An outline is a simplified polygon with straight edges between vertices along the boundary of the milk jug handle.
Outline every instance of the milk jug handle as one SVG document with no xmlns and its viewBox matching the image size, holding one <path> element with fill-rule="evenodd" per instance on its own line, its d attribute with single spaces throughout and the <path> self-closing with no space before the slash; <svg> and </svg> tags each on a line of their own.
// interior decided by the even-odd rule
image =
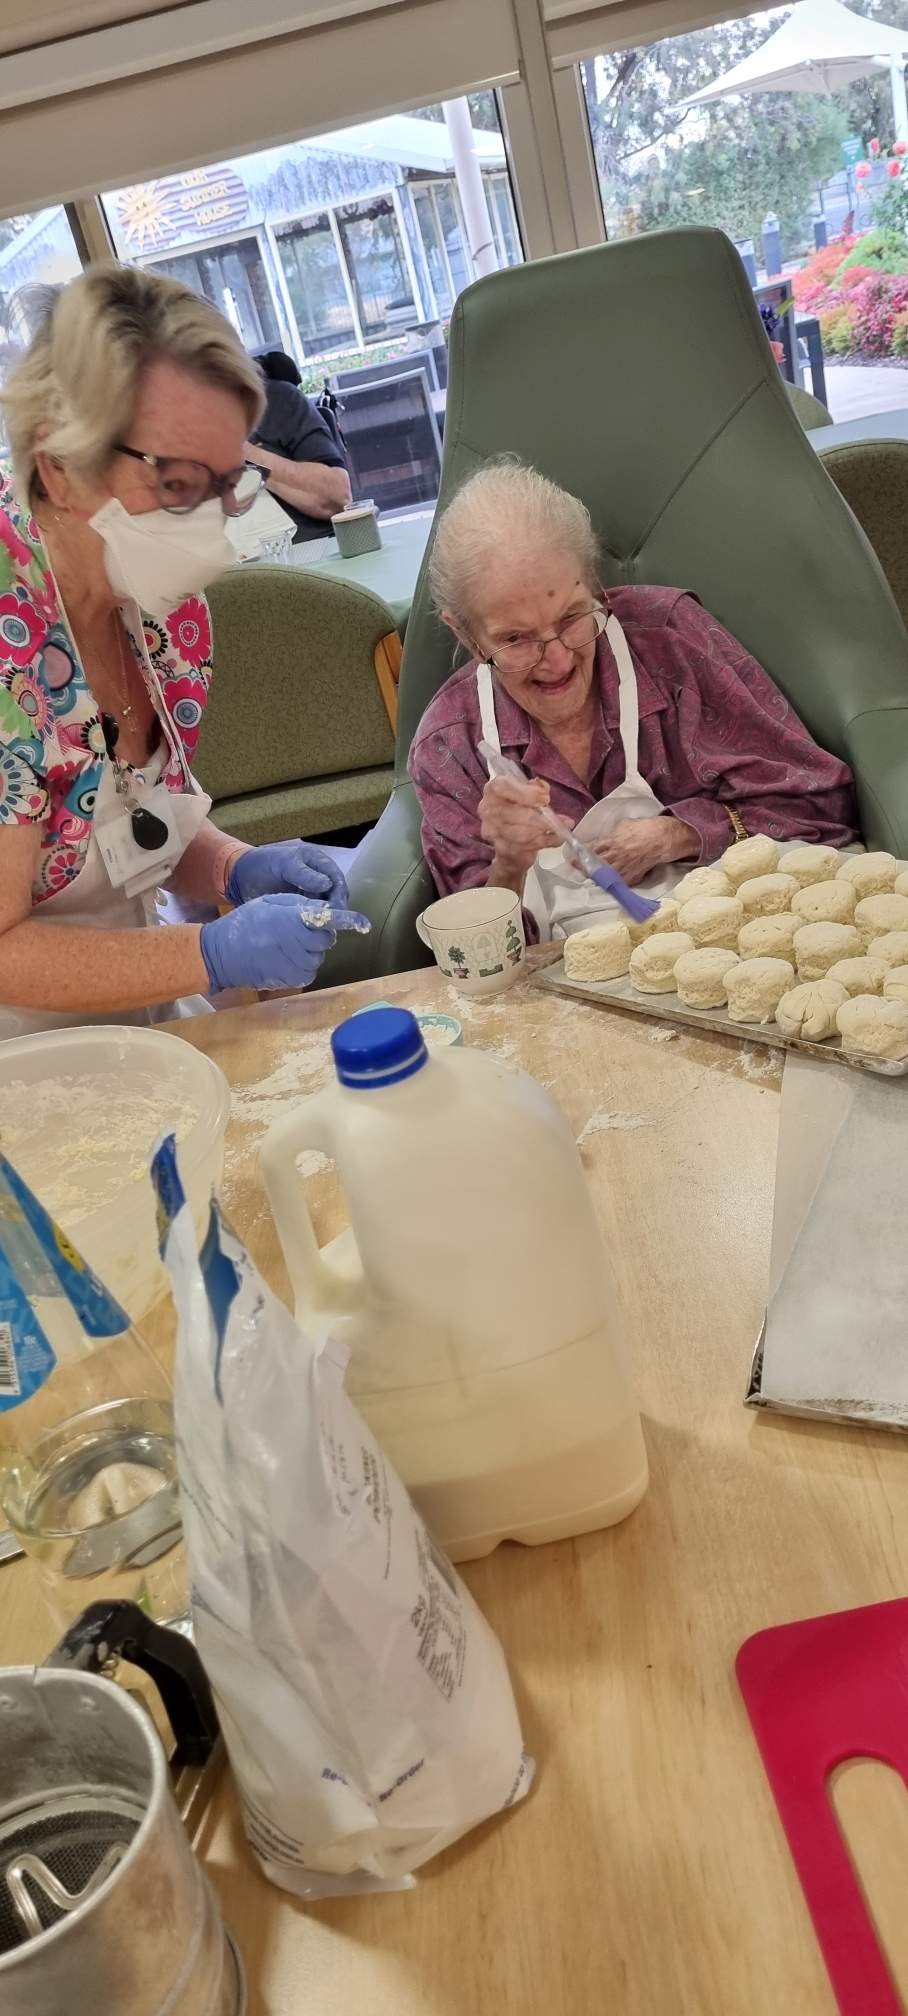
<svg viewBox="0 0 908 2016">
<path fill-rule="evenodd" d="M 299 1155 L 305 1147 L 326 1148 L 320 1126 L 306 1127 L 312 1113 L 294 1112 L 271 1127 L 261 1143 L 260 1156 L 266 1189 L 293 1291 L 297 1316 L 302 1315 L 329 1292 L 332 1277 L 321 1255 L 296 1163 Z"/>
</svg>

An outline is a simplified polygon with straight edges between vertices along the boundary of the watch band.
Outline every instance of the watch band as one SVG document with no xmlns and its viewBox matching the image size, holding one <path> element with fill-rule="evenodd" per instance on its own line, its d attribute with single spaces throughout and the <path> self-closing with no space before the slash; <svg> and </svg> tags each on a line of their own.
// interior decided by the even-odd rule
<svg viewBox="0 0 908 2016">
<path fill-rule="evenodd" d="M 748 837 L 746 828 L 738 813 L 731 807 L 726 804 L 723 808 L 729 818 L 736 840 L 741 840 Z"/>
</svg>

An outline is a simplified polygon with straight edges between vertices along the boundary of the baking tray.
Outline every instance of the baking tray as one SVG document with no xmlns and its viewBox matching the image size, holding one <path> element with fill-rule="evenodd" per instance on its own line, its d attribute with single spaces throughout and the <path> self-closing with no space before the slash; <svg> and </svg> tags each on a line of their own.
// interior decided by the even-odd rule
<svg viewBox="0 0 908 2016">
<path fill-rule="evenodd" d="M 563 958 L 532 974 L 530 984 L 546 991 L 700 1032 L 709 1031 L 749 1044 L 760 1043 L 783 1052 L 793 1051 L 882 1076 L 901 1077 L 908 1075 L 908 1059 L 892 1061 L 845 1054 L 840 1036 L 819 1043 L 785 1037 L 775 1022 L 765 1025 L 734 1022 L 724 1010 L 699 1010 L 685 1007 L 675 994 L 638 994 L 627 976 L 603 982 L 576 981 L 566 977 Z"/>
</svg>

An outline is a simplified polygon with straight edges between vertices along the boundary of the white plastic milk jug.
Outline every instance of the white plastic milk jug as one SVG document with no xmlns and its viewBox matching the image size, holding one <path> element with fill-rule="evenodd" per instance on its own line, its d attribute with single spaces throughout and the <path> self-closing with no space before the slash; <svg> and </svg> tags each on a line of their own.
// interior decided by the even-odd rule
<svg viewBox="0 0 908 2016">
<path fill-rule="evenodd" d="M 618 1303 L 575 1142 L 557 1105 L 531 1077 L 480 1051 L 457 1047 L 428 1054 L 414 1016 L 390 1007 L 351 1018 L 334 1031 L 332 1045 L 338 1083 L 304 1100 L 268 1133 L 261 1149 L 265 1179 L 303 1326 L 341 1335 L 352 1349 L 347 1386 L 449 1556 L 461 1561 L 485 1554 L 506 1538 L 534 1544 L 605 1526 L 624 1518 L 642 1498 L 648 1475 L 643 1437 L 625 1365 Z M 319 1149 L 336 1162 L 346 1196 L 351 1228 L 319 1250 L 295 1162 L 303 1149 Z"/>
</svg>

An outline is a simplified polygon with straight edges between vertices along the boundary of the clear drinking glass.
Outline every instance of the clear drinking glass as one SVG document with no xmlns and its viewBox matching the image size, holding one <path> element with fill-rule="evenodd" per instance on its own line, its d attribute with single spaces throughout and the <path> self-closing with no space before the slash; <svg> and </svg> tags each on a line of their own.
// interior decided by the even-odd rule
<svg viewBox="0 0 908 2016">
<path fill-rule="evenodd" d="M 0 1506 L 17 1538 L 38 1566 L 54 1625 L 62 1631 L 89 1603 L 102 1598 L 131 1598 L 161 1623 L 180 1624 L 188 1617 L 188 1578 L 180 1524 L 171 1387 L 165 1373 L 123 1310 L 102 1286 L 4 1158 L 0 1155 Z"/>
</svg>

